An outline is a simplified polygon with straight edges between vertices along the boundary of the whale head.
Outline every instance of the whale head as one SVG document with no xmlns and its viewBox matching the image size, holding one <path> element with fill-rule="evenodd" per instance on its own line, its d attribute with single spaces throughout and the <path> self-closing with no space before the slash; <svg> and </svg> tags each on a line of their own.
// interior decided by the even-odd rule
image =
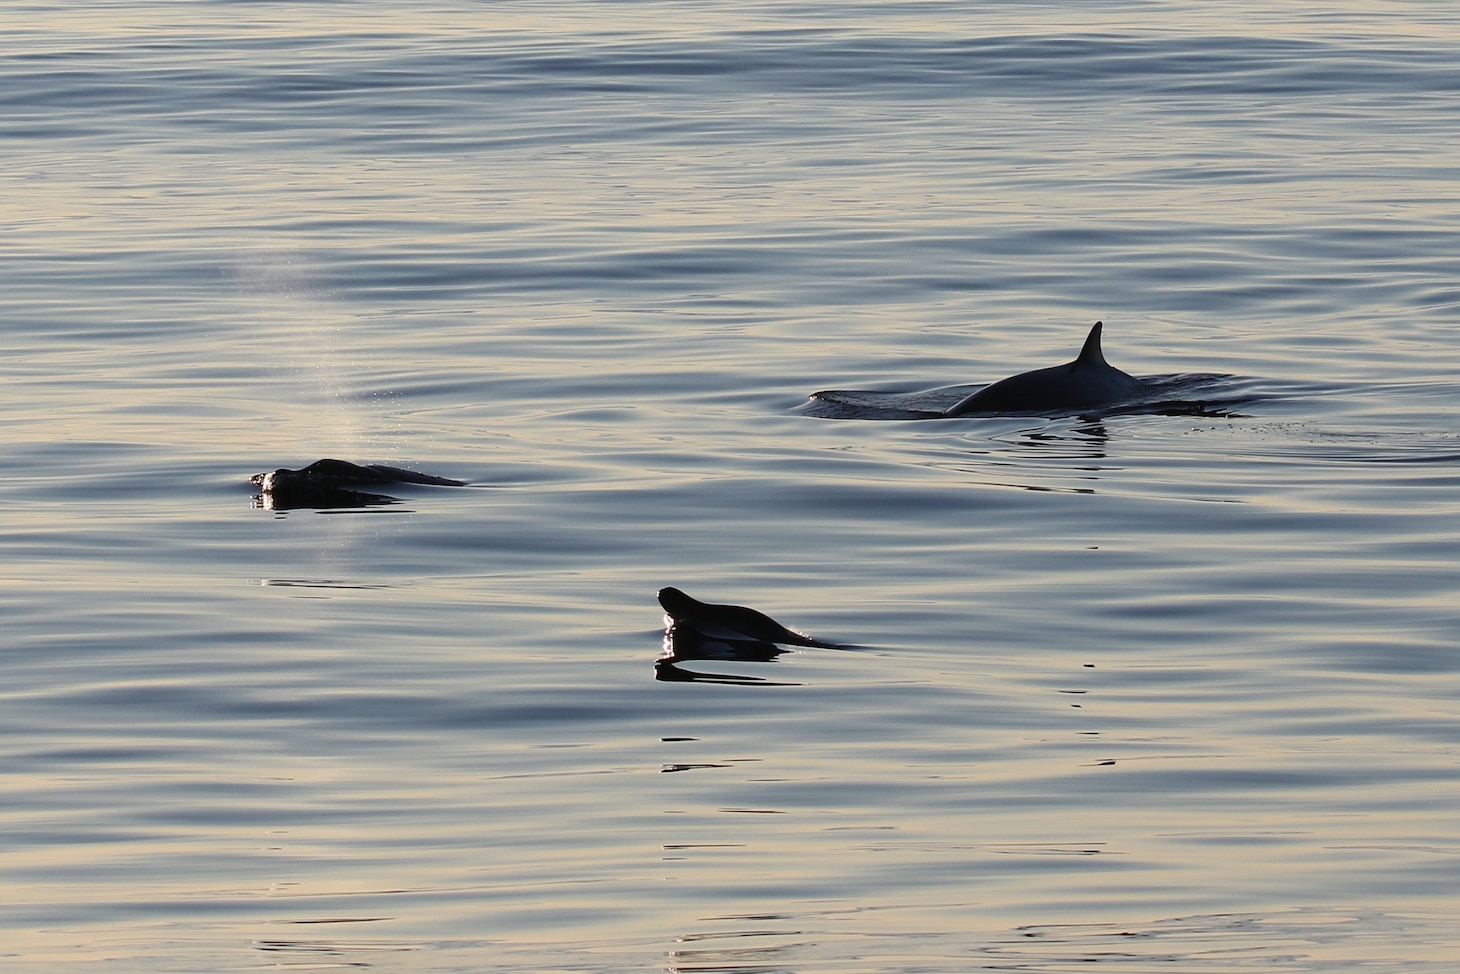
<svg viewBox="0 0 1460 974">
<path fill-rule="evenodd" d="M 684 617 L 692 613 L 703 604 L 674 587 L 666 587 L 659 590 L 657 598 L 666 614 L 676 619 Z"/>
</svg>

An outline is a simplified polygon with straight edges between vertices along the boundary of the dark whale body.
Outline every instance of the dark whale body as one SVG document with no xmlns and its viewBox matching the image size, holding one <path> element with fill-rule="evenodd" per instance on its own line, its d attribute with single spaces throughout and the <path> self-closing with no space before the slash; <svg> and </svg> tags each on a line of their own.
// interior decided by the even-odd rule
<svg viewBox="0 0 1460 974">
<path fill-rule="evenodd" d="M 1073 362 L 1019 374 L 1003 379 L 969 395 L 944 411 L 944 416 L 953 417 L 974 414 L 1025 413 L 1093 409 L 1136 400 L 1150 394 L 1151 388 L 1148 384 L 1108 364 L 1103 356 L 1100 343 L 1102 323 L 1097 321 L 1092 328 L 1078 357 Z"/>
<path fill-rule="evenodd" d="M 466 486 L 463 482 L 380 464 L 359 465 L 336 459 L 323 459 L 298 470 L 281 469 L 252 476 L 249 481 L 265 493 L 277 493 L 289 490 L 329 490 L 393 484 L 412 484 L 438 486 Z"/>
<path fill-rule="evenodd" d="M 259 492 L 255 499 L 255 506 L 276 511 L 304 508 L 326 509 L 370 507 L 397 503 L 399 499 L 383 492 L 387 488 L 400 485 L 449 486 L 468 486 L 463 482 L 381 464 L 360 465 L 336 459 L 323 459 L 298 470 L 281 469 L 252 476 L 249 481 Z"/>
<path fill-rule="evenodd" d="M 711 638 L 718 642 L 801 646 L 823 648 L 840 648 L 838 644 L 821 641 L 786 628 L 757 610 L 741 606 L 703 603 L 672 587 L 659 590 L 658 599 L 666 615 L 666 622 L 671 636 L 677 631 L 690 630 L 699 639 Z"/>
</svg>

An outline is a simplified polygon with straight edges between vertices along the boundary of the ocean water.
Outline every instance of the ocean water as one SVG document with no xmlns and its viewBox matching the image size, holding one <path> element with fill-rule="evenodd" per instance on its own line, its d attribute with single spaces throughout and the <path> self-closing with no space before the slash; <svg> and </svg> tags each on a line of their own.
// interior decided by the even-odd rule
<svg viewBox="0 0 1460 974">
<path fill-rule="evenodd" d="M 1450 972 L 1460 945 L 1460 12 L 1431 0 L 1202 4 L 1175 2 L 215 2 L 9 3 L 1 67 L 0 674 L 0 962 L 6 971 L 381 971 L 1060 972 Z M 1099 318 L 1108 360 L 1128 372 L 1212 390 L 1222 409 L 940 419 L 817 410 L 812 392 L 850 390 L 864 402 L 938 402 L 1001 376 L 1069 360 Z M 750 607 L 845 647 L 663 662 L 662 586 Z M 469 487 L 401 487 L 372 503 L 291 506 L 255 496 L 249 475 L 327 457 L 393 464 L 469 482 Z"/>
</svg>

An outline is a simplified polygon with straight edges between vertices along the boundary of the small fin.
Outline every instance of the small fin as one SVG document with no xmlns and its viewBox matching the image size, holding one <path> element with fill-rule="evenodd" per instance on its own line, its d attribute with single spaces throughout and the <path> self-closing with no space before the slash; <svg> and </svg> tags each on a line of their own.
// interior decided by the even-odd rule
<svg viewBox="0 0 1460 974">
<path fill-rule="evenodd" d="M 1100 341 L 1103 322 L 1097 321 L 1089 333 L 1075 364 L 1080 365 L 1098 365 L 1103 366 L 1107 364 L 1102 354 Z"/>
</svg>

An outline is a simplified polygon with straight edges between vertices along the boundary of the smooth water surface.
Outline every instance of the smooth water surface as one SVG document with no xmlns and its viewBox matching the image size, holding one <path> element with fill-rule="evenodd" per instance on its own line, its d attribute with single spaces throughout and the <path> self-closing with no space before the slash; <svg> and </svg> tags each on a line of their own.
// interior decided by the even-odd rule
<svg viewBox="0 0 1460 974">
<path fill-rule="evenodd" d="M 1436 3 L 528 3 L 11 3 L 0 70 L 3 350 L 0 552 L 3 967 L 12 970 L 758 971 L 1449 971 L 1460 952 L 1460 260 L 1460 15 Z M 1135 375 L 1214 384 L 1230 408 L 1181 414 L 842 419 L 806 408 L 810 392 L 853 389 L 901 402 L 1068 360 L 1098 318 L 1109 362 Z M 656 664 L 663 637 L 658 588 L 745 605 L 846 647 Z M 403 486 L 370 505 L 289 507 L 254 498 L 248 476 L 325 457 L 388 463 L 468 482 L 466 488 Z"/>
</svg>

